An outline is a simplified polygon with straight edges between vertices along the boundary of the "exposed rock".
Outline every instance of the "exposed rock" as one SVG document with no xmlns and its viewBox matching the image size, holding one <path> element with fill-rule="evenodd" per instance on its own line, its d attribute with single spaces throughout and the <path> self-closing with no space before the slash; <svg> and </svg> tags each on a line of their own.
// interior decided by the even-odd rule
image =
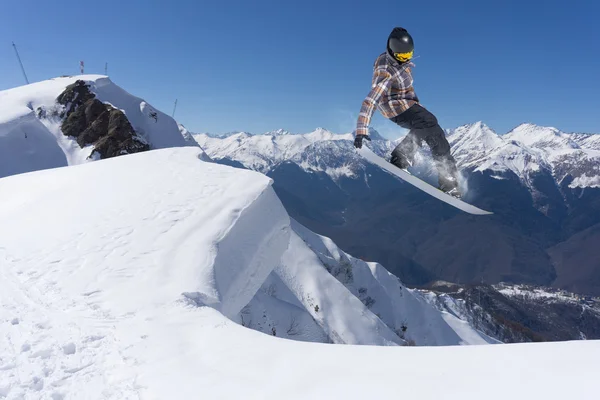
<svg viewBox="0 0 600 400">
<path fill-rule="evenodd" d="M 79 131 L 69 130 L 72 125 L 66 126 L 63 123 L 63 132 L 67 135 L 77 137 L 78 144 L 82 147 L 94 143 L 108 133 L 109 117 L 109 112 L 110 106 L 106 106 L 95 98 L 87 102 L 80 108 L 70 116 L 66 122 L 71 121 L 78 121 L 78 123 L 84 129 Z"/>
<path fill-rule="evenodd" d="M 69 85 L 57 98 L 57 102 L 65 106 L 65 110 L 61 115 L 61 117 L 68 117 L 82 105 L 91 99 L 95 98 L 94 94 L 90 92 L 89 88 L 83 80 L 78 80 L 73 84 Z"/>
<path fill-rule="evenodd" d="M 64 135 L 75 137 L 80 147 L 93 145 L 94 149 L 91 155 L 98 153 L 101 159 L 149 150 L 151 146 L 138 136 L 123 112 L 99 101 L 82 80 L 78 80 L 73 84 L 68 86 L 62 94 L 57 98 L 57 102 L 65 106 L 65 111 L 60 115 L 65 118 L 61 127 Z"/>
<path fill-rule="evenodd" d="M 102 158 L 107 158 L 125 154 L 135 153 L 149 150 L 149 145 L 137 136 L 126 117 L 120 110 L 112 109 L 109 114 L 108 130 L 108 134 L 100 138 L 95 144 L 95 148 L 94 152 L 98 152 Z"/>
</svg>

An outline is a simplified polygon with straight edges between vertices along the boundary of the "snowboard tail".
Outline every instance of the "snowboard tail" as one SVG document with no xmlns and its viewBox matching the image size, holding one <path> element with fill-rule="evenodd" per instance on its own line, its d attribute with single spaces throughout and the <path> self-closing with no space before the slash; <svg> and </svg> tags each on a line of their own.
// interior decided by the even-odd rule
<svg viewBox="0 0 600 400">
<path fill-rule="evenodd" d="M 370 149 L 364 146 L 360 149 L 358 149 L 358 153 L 368 161 L 380 167 L 419 189 L 428 194 L 462 211 L 475 215 L 489 215 L 494 213 L 479 208 L 443 192 L 437 188 L 416 177 L 408 172 L 397 167 L 377 155 Z"/>
</svg>

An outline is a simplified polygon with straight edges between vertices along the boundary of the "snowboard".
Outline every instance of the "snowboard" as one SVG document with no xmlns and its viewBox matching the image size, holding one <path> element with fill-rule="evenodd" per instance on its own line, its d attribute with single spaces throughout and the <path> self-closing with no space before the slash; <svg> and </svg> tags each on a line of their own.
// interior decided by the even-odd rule
<svg viewBox="0 0 600 400">
<path fill-rule="evenodd" d="M 428 194 L 462 211 L 475 215 L 488 215 L 493 213 L 474 206 L 443 192 L 437 188 L 427 183 L 406 171 L 397 167 L 375 154 L 372 150 L 365 146 L 358 150 L 358 153 L 368 161 L 380 167 L 419 189 Z"/>
</svg>

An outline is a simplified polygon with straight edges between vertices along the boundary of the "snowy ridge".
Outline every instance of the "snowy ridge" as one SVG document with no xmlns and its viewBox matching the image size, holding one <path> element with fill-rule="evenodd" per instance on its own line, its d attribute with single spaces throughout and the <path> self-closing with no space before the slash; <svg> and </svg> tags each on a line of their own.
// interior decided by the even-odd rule
<svg viewBox="0 0 600 400">
<path fill-rule="evenodd" d="M 61 108 L 56 102 L 57 97 L 64 91 L 67 86 L 79 80 L 84 80 L 99 100 L 123 111 L 136 132 L 154 149 L 185 146 L 197 146 L 196 141 L 184 139 L 176 122 L 169 116 L 156 109 L 143 100 L 130 94 L 112 82 L 108 77 L 100 75 L 83 75 L 47 80 L 7 90 L 0 91 L 0 177 L 43 169 L 81 164 L 89 161 L 93 149 L 90 145 L 82 149 L 73 138 L 65 136 L 61 130 L 62 119 L 53 113 Z"/>
<path fill-rule="evenodd" d="M 570 135 L 564 133 L 553 127 L 541 127 L 530 123 L 526 123 L 518 126 L 505 135 L 504 139 L 509 140 L 514 140 L 530 147 L 534 147 L 547 150 L 551 149 L 558 150 L 569 148 L 576 149 L 581 148 L 576 142 L 571 139 Z"/>
</svg>

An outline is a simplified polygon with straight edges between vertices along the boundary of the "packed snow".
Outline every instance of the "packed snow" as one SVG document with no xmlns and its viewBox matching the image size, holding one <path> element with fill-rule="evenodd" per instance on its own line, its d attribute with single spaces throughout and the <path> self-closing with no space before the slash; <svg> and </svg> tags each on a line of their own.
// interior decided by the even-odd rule
<svg viewBox="0 0 600 400">
<path fill-rule="evenodd" d="M 82 149 L 73 138 L 64 136 L 60 128 L 62 119 L 52 113 L 60 108 L 55 100 L 68 86 L 78 80 L 84 80 L 99 100 L 123 111 L 137 133 L 155 149 L 184 146 L 197 146 L 196 142 L 183 137 L 176 122 L 169 116 L 156 109 L 143 100 L 130 94 L 112 82 L 108 77 L 99 75 L 82 75 L 76 76 L 57 78 L 7 90 L 0 91 L 0 177 L 38 170 L 79 164 L 94 160 L 90 156 L 93 150 L 91 146 Z"/>
</svg>

